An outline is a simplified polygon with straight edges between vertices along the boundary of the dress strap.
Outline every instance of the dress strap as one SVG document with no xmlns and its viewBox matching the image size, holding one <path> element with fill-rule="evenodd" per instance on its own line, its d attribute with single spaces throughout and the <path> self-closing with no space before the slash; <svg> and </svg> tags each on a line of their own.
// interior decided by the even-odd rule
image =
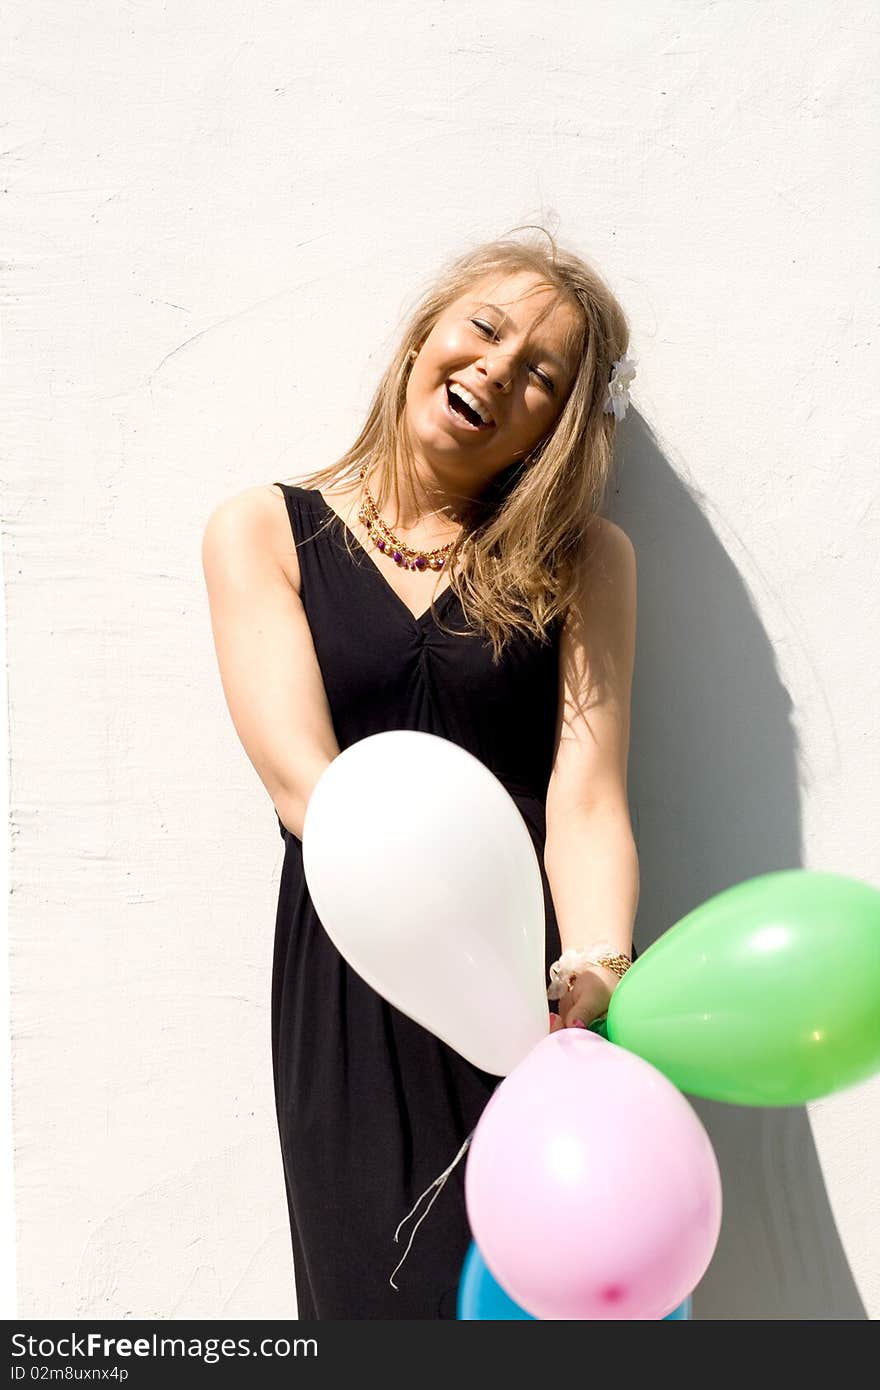
<svg viewBox="0 0 880 1390">
<path fill-rule="evenodd" d="M 294 539 L 298 546 L 313 535 L 318 508 L 315 504 L 319 499 L 313 491 L 297 485 L 278 481 L 274 485 L 282 490 Z"/>
<path fill-rule="evenodd" d="M 281 490 L 284 498 L 292 535 L 296 549 L 300 575 L 300 594 L 305 603 L 307 591 L 320 587 L 311 580 L 310 573 L 313 568 L 314 547 L 306 544 L 315 538 L 320 519 L 319 496 L 312 491 L 295 484 L 286 483 L 279 480 L 273 485 Z M 294 841 L 295 837 L 287 831 L 276 812 L 280 835 L 285 842 Z"/>
</svg>

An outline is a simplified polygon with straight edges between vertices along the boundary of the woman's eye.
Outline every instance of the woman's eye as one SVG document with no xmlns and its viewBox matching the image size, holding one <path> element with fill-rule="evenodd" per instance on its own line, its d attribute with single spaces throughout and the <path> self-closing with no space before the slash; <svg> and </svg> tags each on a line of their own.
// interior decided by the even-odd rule
<svg viewBox="0 0 880 1390">
<path fill-rule="evenodd" d="M 481 320 L 472 319 L 471 322 L 482 332 L 488 336 L 494 338 L 496 332 L 492 326 Z M 552 394 L 556 390 L 552 381 L 536 368 L 532 367 L 531 371 Z"/>
<path fill-rule="evenodd" d="M 548 389 L 552 393 L 555 389 L 553 382 L 537 369 L 533 368 L 531 370 Z"/>
</svg>

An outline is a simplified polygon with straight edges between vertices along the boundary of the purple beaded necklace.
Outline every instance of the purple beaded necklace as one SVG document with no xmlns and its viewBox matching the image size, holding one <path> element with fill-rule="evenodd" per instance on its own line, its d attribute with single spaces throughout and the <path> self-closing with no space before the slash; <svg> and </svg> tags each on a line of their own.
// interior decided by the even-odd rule
<svg viewBox="0 0 880 1390">
<path fill-rule="evenodd" d="M 379 551 L 387 555 L 402 568 L 419 571 L 442 569 L 449 554 L 455 544 L 455 540 L 435 549 L 423 551 L 408 546 L 397 538 L 380 514 L 366 483 L 366 466 L 360 472 L 364 495 L 359 507 L 358 516 Z"/>
</svg>

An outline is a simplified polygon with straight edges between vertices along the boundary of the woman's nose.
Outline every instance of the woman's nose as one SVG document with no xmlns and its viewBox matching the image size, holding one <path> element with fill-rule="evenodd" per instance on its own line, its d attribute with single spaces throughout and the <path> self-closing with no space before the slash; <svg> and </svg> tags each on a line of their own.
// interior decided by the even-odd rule
<svg viewBox="0 0 880 1390">
<path fill-rule="evenodd" d="M 497 388 L 504 392 L 508 391 L 511 385 L 514 373 L 509 361 L 505 363 L 503 359 L 496 356 L 491 359 L 485 358 L 487 376 Z"/>
</svg>

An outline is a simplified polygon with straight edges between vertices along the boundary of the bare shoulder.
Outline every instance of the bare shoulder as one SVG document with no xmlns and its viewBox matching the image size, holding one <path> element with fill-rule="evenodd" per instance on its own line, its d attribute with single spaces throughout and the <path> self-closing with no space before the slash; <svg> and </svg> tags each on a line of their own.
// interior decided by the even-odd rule
<svg viewBox="0 0 880 1390">
<path fill-rule="evenodd" d="M 597 566 L 628 570 L 635 564 L 636 552 L 632 541 L 626 532 L 616 523 L 605 517 L 596 518 L 596 525 L 590 553 L 593 561 Z"/>
<path fill-rule="evenodd" d="M 618 595 L 622 597 L 634 594 L 637 580 L 636 552 L 632 541 L 622 527 L 605 517 L 596 517 L 590 526 L 591 538 L 581 576 L 580 591 L 580 605 L 592 608 L 601 596 Z"/>
<path fill-rule="evenodd" d="M 250 486 L 221 501 L 208 516 L 203 538 L 203 558 L 207 566 L 212 559 L 224 558 L 233 561 L 245 561 L 250 557 L 278 564 L 298 592 L 299 588 L 299 567 L 285 497 L 279 486 L 273 483 Z"/>
<path fill-rule="evenodd" d="M 615 647 L 632 648 L 635 635 L 638 585 L 635 547 L 625 531 L 607 518 L 595 518 L 591 525 L 591 539 L 579 577 L 576 591 L 567 610 L 560 650 L 560 662 L 565 671 L 573 664 L 579 669 L 586 663 L 599 681 Z"/>
</svg>

